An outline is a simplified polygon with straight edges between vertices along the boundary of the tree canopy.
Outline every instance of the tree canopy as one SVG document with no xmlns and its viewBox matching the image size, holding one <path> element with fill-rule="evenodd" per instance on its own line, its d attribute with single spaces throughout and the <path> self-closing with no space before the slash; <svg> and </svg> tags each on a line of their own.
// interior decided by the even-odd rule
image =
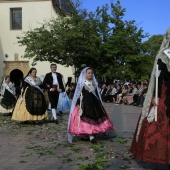
<svg viewBox="0 0 170 170">
<path fill-rule="evenodd" d="M 22 36 L 18 37 L 18 43 L 22 46 L 26 46 L 25 53 L 25 57 L 29 58 L 33 58 L 33 65 L 38 61 L 45 61 L 54 62 L 68 66 L 74 66 L 79 69 L 82 69 L 81 65 L 85 65 L 93 68 L 99 77 L 122 78 L 140 78 L 149 76 L 152 68 L 153 60 L 153 56 L 155 56 L 155 51 L 159 49 L 161 37 L 156 40 L 153 37 L 143 44 L 142 39 L 148 37 L 148 34 L 144 32 L 142 28 L 138 28 L 135 20 L 128 21 L 123 19 L 125 14 L 126 9 L 122 7 L 119 0 L 115 3 L 107 4 L 101 7 L 98 7 L 95 12 L 89 12 L 85 9 L 76 8 L 72 10 L 69 18 L 62 15 L 47 22 L 47 21 L 40 27 L 27 32 Z M 154 40 L 157 42 L 153 47 L 151 43 L 155 43 Z M 153 48 L 148 48 L 152 46 Z"/>
</svg>

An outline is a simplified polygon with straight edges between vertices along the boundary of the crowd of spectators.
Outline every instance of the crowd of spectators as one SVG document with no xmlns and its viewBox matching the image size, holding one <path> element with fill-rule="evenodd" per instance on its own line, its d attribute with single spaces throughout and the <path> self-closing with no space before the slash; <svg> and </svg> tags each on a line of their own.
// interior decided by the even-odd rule
<svg viewBox="0 0 170 170">
<path fill-rule="evenodd" d="M 114 81 L 113 83 L 109 84 L 104 83 L 100 86 L 99 87 L 103 102 L 118 104 L 122 104 L 131 105 L 142 107 L 144 102 L 148 87 L 148 82 L 149 81 L 145 80 L 142 82 L 140 82 L 127 80 L 124 82 Z"/>
</svg>

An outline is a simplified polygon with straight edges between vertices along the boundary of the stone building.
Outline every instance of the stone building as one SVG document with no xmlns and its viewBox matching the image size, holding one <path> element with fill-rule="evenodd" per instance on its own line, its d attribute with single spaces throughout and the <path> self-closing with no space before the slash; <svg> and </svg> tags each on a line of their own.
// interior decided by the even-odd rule
<svg viewBox="0 0 170 170">
<path fill-rule="evenodd" d="M 48 20 L 55 17 L 58 17 L 59 13 L 57 12 L 62 9 L 65 13 L 67 15 L 71 7 L 73 7 L 69 0 L 0 0 L 0 78 L 4 78 L 2 77 L 9 75 L 14 82 L 14 79 L 18 81 L 22 77 L 26 75 L 30 68 L 32 63 L 32 59 L 23 58 L 25 49 L 25 47 L 21 46 L 17 43 L 17 36 L 21 36 L 23 33 L 38 27 L 40 27 L 44 20 Z M 50 71 L 49 62 L 37 62 L 36 69 L 37 67 L 37 76 L 43 75 Z M 75 68 L 58 65 L 58 72 L 62 73 L 66 82 L 67 77 L 73 77 L 74 69 Z M 70 3 L 70 6 L 67 4 Z"/>
</svg>

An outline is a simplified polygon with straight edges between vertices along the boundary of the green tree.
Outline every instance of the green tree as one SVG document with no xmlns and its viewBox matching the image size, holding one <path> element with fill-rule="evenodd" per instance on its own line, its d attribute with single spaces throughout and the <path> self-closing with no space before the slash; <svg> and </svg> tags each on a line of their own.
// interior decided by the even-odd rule
<svg viewBox="0 0 170 170">
<path fill-rule="evenodd" d="M 146 69 L 150 65 L 150 56 L 148 51 L 142 43 L 142 39 L 147 37 L 149 35 L 144 33 L 142 28 L 138 28 L 134 20 L 129 21 L 123 20 L 126 10 L 121 5 L 119 0 L 115 4 L 113 3 L 109 6 L 108 4 L 97 8 L 95 12 L 89 12 L 85 9 L 76 8 L 72 10 L 69 18 L 62 15 L 48 22 L 44 23 L 41 27 L 25 33 L 22 37 L 18 37 L 19 44 L 26 46 L 25 57 L 33 58 L 33 65 L 38 61 L 48 61 L 57 63 L 68 66 L 74 66 L 80 70 L 82 64 L 92 67 L 100 77 L 133 78 L 140 78 L 146 74 L 149 74 L 140 68 Z M 143 65 L 145 61 L 146 68 Z"/>
<path fill-rule="evenodd" d="M 140 63 L 140 66 L 138 67 L 136 67 L 136 72 L 140 72 L 141 74 L 140 78 L 142 79 L 140 80 L 149 79 L 150 77 L 150 76 L 153 66 L 155 58 L 159 50 L 163 39 L 163 35 L 154 35 L 152 36 L 146 41 L 142 44 L 143 49 L 142 54 L 142 55 L 139 62 L 138 63 Z M 136 62 L 136 64 L 137 66 L 138 64 Z M 135 66 L 135 62 L 134 65 Z"/>
<path fill-rule="evenodd" d="M 90 66 L 96 64 L 97 62 L 96 56 L 99 56 L 99 52 L 101 41 L 101 39 L 95 29 L 95 25 L 94 21 L 90 18 L 90 14 L 89 14 L 84 10 L 78 15 L 76 12 L 72 14 L 72 18 L 65 18 L 63 15 L 51 21 L 46 23 L 41 27 L 28 32 L 22 37 L 18 37 L 19 41 L 18 41 L 21 45 L 25 45 L 26 47 L 25 53 L 25 57 L 32 58 L 34 59 L 34 64 L 38 61 L 46 61 L 55 62 L 60 64 L 70 66 L 68 65 L 73 65 L 79 68 L 81 64 L 86 64 Z"/>
<path fill-rule="evenodd" d="M 110 32 L 111 32 L 110 36 L 106 42 L 103 46 L 102 54 L 103 56 L 108 62 L 105 62 L 103 69 L 108 70 L 104 73 L 106 77 L 113 77 L 113 76 L 120 79 L 125 78 L 137 78 L 141 77 L 141 72 L 136 72 L 136 69 L 137 65 L 140 69 L 141 68 L 140 64 L 143 64 L 140 62 L 143 58 L 141 54 L 143 50 L 142 41 L 142 39 L 147 37 L 149 35 L 144 33 L 142 28 L 138 28 L 136 25 L 135 20 L 131 20 L 129 21 L 123 20 L 125 13 L 126 9 L 121 7 L 120 1 L 117 1 L 115 4 L 111 3 L 111 13 L 109 17 L 111 28 Z M 145 58 L 145 62 L 147 59 L 149 58 Z"/>
<path fill-rule="evenodd" d="M 151 56 L 154 60 L 157 54 L 161 44 L 163 40 L 163 35 L 154 35 L 150 37 L 147 41 L 143 43 L 143 47 L 144 53 L 145 53 L 150 56 Z"/>
</svg>

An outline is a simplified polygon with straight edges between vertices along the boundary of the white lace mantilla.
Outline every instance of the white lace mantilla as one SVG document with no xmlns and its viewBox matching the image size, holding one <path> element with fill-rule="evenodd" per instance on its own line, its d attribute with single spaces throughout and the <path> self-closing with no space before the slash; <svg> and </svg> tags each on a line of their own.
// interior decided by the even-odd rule
<svg viewBox="0 0 170 170">
<path fill-rule="evenodd" d="M 40 78 L 38 77 L 37 77 L 34 79 L 33 79 L 29 76 L 28 76 L 23 80 L 33 86 L 38 86 L 42 84 L 42 82 Z"/>
<path fill-rule="evenodd" d="M 41 94 L 44 94 L 42 90 L 39 86 L 40 84 L 41 86 L 42 82 L 40 78 L 38 77 L 37 77 L 34 79 L 33 79 L 29 76 L 28 76 L 23 80 L 26 82 L 32 86 L 33 86 L 38 89 L 43 93 Z M 22 90 L 23 90 L 23 89 L 22 88 Z"/>
</svg>

